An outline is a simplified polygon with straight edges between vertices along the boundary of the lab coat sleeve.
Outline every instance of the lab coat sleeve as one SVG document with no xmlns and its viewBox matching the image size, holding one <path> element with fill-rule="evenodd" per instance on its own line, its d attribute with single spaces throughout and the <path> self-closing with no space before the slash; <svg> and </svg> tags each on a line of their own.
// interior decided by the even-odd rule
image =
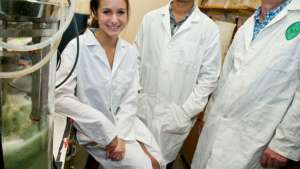
<svg viewBox="0 0 300 169">
<path fill-rule="evenodd" d="M 121 99 L 120 109 L 117 114 L 116 116 L 117 120 L 117 125 L 119 133 L 118 134 L 119 137 L 125 140 L 135 140 L 134 129 L 135 124 L 136 120 L 137 104 L 138 91 L 139 81 L 139 75 L 137 67 L 137 63 L 136 62 L 133 69 L 134 71 L 132 81 L 131 81 L 129 86 L 126 92 Z"/>
<path fill-rule="evenodd" d="M 299 161 L 300 159 L 300 122 L 299 124 L 300 118 L 300 85 L 299 83 L 296 91 L 291 105 L 288 110 L 286 114 L 277 128 L 275 134 L 272 139 L 269 145 L 269 149 L 270 148 L 274 151 L 287 158 L 295 161 Z M 298 64 L 298 76 L 298 81 L 300 81 L 300 64 Z M 299 53 L 300 52 L 299 45 L 298 49 L 299 49 L 297 53 Z M 299 63 L 300 63 L 300 59 L 298 58 L 299 59 Z"/>
<path fill-rule="evenodd" d="M 203 110 L 207 103 L 209 95 L 214 91 L 217 85 L 217 81 L 220 73 L 221 65 L 221 54 L 220 37 L 219 33 L 216 28 L 212 33 L 206 33 L 210 34 L 209 40 L 208 38 L 206 42 L 208 44 L 206 50 L 205 48 L 203 63 L 201 66 L 196 84 L 191 94 L 186 101 L 183 106 L 184 111 L 185 111 L 190 118 L 194 117 Z"/>
<path fill-rule="evenodd" d="M 235 47 L 234 44 L 235 44 L 234 41 L 233 42 L 228 50 L 225 58 L 224 61 L 222 68 L 222 70 L 219 81 L 218 80 L 218 84 L 223 83 L 226 79 L 226 78 L 233 67 L 233 55 L 234 51 L 233 53 Z M 205 111 L 204 114 L 203 121 L 206 121 L 207 117 L 208 117 L 209 111 Z M 214 98 L 213 99 L 214 95 L 212 95 L 212 96 L 209 101 L 209 102 L 213 102 Z M 208 104 L 209 106 L 209 103 Z"/>
<path fill-rule="evenodd" d="M 88 105 L 81 103 L 75 95 L 76 81 L 76 68 L 75 70 L 69 79 L 60 87 L 56 89 L 55 94 L 55 108 L 57 113 L 61 113 L 73 119 L 76 123 L 76 127 L 88 137 L 95 142 L 101 146 L 104 147 L 110 143 L 117 134 L 115 127 L 102 113 Z M 76 44 L 71 41 L 62 54 L 61 61 L 61 65 L 56 74 L 56 82 L 59 83 L 68 75 L 74 63 L 76 54 Z M 80 66 L 79 62 L 76 66 Z"/>
<path fill-rule="evenodd" d="M 142 49 L 143 43 L 142 45 L 143 41 L 143 28 L 144 24 L 143 21 L 139 28 L 138 32 L 135 38 L 134 46 L 138 52 L 138 58 L 137 56 L 138 60 L 138 64 L 140 64 L 141 58 Z"/>
<path fill-rule="evenodd" d="M 143 52 L 143 46 L 145 45 L 144 42 L 144 35 L 146 31 L 147 26 L 148 24 L 147 25 L 147 20 L 149 20 L 148 14 L 146 14 L 143 19 L 138 29 L 138 31 L 136 35 L 134 45 L 138 51 L 139 52 L 138 54 L 138 58 L 139 62 L 141 60 L 141 56 Z"/>
<path fill-rule="evenodd" d="M 137 34 L 135 39 L 134 46 L 137 53 L 137 61 L 139 73 L 139 77 L 141 77 L 141 64 L 142 60 L 141 56 L 143 51 L 143 34 L 144 28 L 143 28 L 145 24 L 144 22 L 145 18 L 144 18 L 140 26 Z M 141 90 L 142 88 L 142 87 L 139 83 L 138 89 Z"/>
</svg>

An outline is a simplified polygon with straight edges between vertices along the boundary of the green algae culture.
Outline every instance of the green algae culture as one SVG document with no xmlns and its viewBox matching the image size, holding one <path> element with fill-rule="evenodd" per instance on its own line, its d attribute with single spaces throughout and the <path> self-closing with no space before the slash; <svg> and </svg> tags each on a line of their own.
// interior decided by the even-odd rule
<svg viewBox="0 0 300 169">
<path fill-rule="evenodd" d="M 48 132 L 47 119 L 42 119 L 39 121 L 33 121 L 30 119 L 31 109 L 32 111 L 31 99 L 25 95 L 20 94 L 16 95 L 7 95 L 5 104 L 1 106 L 2 110 L 2 137 L 5 169 L 36 169 L 47 168 L 48 162 Z"/>
</svg>

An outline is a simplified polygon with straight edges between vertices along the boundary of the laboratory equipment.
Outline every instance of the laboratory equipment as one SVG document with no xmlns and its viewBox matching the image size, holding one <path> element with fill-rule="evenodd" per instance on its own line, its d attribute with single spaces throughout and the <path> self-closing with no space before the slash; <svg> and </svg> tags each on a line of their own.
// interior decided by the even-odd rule
<svg viewBox="0 0 300 169">
<path fill-rule="evenodd" d="M 56 59 L 56 50 L 59 44 L 60 38 L 72 19 L 74 11 L 74 4 L 75 0 L 0 0 L 0 100 L 1 104 L 0 115 L 0 159 L 0 169 L 48 169 L 52 168 L 52 126 L 51 115 L 54 111 L 54 97 L 55 81 Z"/>
</svg>

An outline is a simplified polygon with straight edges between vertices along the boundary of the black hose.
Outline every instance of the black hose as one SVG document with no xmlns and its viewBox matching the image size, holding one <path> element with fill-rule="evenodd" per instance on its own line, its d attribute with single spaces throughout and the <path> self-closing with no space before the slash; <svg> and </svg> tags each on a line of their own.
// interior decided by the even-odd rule
<svg viewBox="0 0 300 169">
<path fill-rule="evenodd" d="M 77 22 L 75 18 L 73 18 L 73 21 L 72 19 L 75 29 L 75 33 L 77 34 L 76 38 L 77 46 L 76 56 L 74 64 L 70 72 L 64 80 L 57 85 L 56 84 L 55 88 L 59 88 L 61 86 L 70 78 L 74 71 L 77 65 L 79 56 L 79 33 L 77 25 Z"/>
<path fill-rule="evenodd" d="M 53 161 L 53 169 L 58 169 L 58 167 L 56 165 L 55 159 L 53 154 L 52 159 L 53 157 L 52 161 L 53 159 L 52 163 Z"/>
<path fill-rule="evenodd" d="M 60 50 L 57 50 L 57 62 L 56 71 L 60 68 L 61 62 L 61 54 Z"/>
</svg>

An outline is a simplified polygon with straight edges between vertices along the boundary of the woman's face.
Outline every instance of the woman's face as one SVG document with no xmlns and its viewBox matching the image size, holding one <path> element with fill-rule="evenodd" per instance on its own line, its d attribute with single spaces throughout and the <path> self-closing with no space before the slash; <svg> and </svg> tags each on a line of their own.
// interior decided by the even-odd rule
<svg viewBox="0 0 300 169">
<path fill-rule="evenodd" d="M 125 1 L 126 0 L 99 0 L 100 4 L 99 8 L 97 12 L 97 17 L 99 24 L 100 30 L 101 30 L 109 37 L 113 38 L 117 38 L 128 22 L 128 14 L 127 5 Z"/>
</svg>

